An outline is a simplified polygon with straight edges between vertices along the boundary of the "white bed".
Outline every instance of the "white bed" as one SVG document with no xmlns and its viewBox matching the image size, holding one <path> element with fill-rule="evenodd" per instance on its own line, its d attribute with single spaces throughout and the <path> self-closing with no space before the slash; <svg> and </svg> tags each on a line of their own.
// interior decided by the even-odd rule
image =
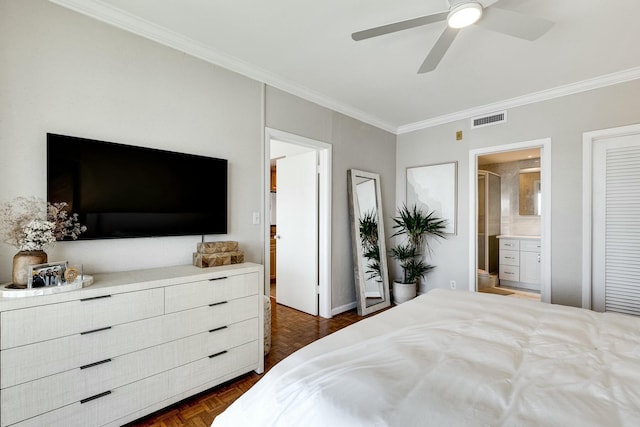
<svg viewBox="0 0 640 427">
<path fill-rule="evenodd" d="M 434 290 L 413 300 L 350 326 L 301 349 L 277 365 L 213 422 L 213 427 L 282 426 L 592 426 L 640 426 L 640 318 L 612 313 L 605 313 L 487 294 Z"/>
</svg>

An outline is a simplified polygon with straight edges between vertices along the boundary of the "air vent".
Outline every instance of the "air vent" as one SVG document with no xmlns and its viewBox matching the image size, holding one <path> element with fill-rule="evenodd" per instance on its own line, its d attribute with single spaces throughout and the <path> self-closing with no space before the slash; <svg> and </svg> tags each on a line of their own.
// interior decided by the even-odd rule
<svg viewBox="0 0 640 427">
<path fill-rule="evenodd" d="M 491 113 L 490 115 L 475 117 L 471 119 L 471 129 L 473 129 L 503 123 L 507 121 L 507 111 L 501 111 L 503 112 Z"/>
</svg>

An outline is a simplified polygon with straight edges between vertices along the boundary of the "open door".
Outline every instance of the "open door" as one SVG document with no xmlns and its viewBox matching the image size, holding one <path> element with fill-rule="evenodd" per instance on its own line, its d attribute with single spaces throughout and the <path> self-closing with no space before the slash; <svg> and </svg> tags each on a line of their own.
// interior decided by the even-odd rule
<svg viewBox="0 0 640 427">
<path fill-rule="evenodd" d="M 318 315 L 318 189 L 317 152 L 313 151 L 277 160 L 278 186 L 276 205 L 277 204 L 276 265 L 277 277 L 276 302 L 313 315 Z"/>
</svg>

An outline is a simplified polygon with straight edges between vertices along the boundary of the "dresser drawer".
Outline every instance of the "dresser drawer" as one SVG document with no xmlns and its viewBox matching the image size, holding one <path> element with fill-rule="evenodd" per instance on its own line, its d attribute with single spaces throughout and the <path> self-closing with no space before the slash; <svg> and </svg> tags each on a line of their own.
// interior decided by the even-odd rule
<svg viewBox="0 0 640 427">
<path fill-rule="evenodd" d="M 538 240 L 522 240 L 520 243 L 520 249 L 521 251 L 532 252 L 540 252 L 541 250 L 541 242 Z"/>
<path fill-rule="evenodd" d="M 214 354 L 257 340 L 258 336 L 257 319 L 251 319 L 196 335 L 120 356 L 106 359 L 78 368 L 5 389 L 0 394 L 3 410 L 1 414 L 2 427 L 79 401 L 83 399 L 183 365 Z M 26 406 L 23 402 L 30 402 Z"/>
<path fill-rule="evenodd" d="M 519 281 L 519 267 L 515 266 L 505 265 L 500 265 L 499 272 L 499 279 L 502 280 L 515 281 Z"/>
<path fill-rule="evenodd" d="M 176 395 L 185 391 L 216 380 L 220 383 L 228 379 L 257 368 L 259 355 L 258 342 L 255 341 L 233 348 L 225 352 L 216 352 L 202 359 L 180 367 L 172 371 L 169 380 L 169 388 L 172 394 Z"/>
<path fill-rule="evenodd" d="M 513 250 L 518 251 L 519 249 L 520 241 L 516 239 L 499 239 L 499 246 L 500 250 L 506 249 L 507 250 Z"/>
<path fill-rule="evenodd" d="M 14 347 L 66 336 L 80 333 L 84 333 L 146 318 L 162 315 L 164 310 L 164 289 L 159 288 L 142 291 L 110 295 L 24 309 L 2 312 L 0 319 L 0 349 L 3 350 Z"/>
<path fill-rule="evenodd" d="M 233 300 L 223 303 L 215 303 L 211 306 L 205 306 L 169 314 L 165 316 L 164 340 L 174 340 L 182 337 L 199 333 L 226 326 L 249 319 L 257 319 L 259 304 L 262 301 L 257 294 L 253 296 Z"/>
<path fill-rule="evenodd" d="M 519 251 L 507 250 L 500 250 L 499 255 L 499 265 L 506 265 L 519 266 L 519 260 L 520 256 Z"/>
<path fill-rule="evenodd" d="M 214 278 L 208 280 L 167 287 L 165 291 L 165 307 L 166 313 L 170 313 L 178 311 L 230 300 L 257 294 L 260 292 L 260 282 L 258 273 L 251 273 L 249 274 L 233 275 Z"/>
</svg>

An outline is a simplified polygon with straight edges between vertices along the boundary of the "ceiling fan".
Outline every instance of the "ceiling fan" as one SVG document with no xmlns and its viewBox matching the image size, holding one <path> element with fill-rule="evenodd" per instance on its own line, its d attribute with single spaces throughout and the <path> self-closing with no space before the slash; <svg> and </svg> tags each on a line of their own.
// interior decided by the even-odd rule
<svg viewBox="0 0 640 427">
<path fill-rule="evenodd" d="M 485 8 L 478 0 L 450 0 L 450 7 L 448 11 L 428 15 L 384 25 L 353 33 L 351 39 L 358 41 L 395 32 L 442 21 L 447 21 L 447 26 L 434 45 L 418 71 L 419 74 L 434 71 L 461 29 L 473 24 L 495 31 L 523 39 L 533 41 L 547 32 L 554 24 L 546 19 L 530 16 L 500 8 L 500 4 L 504 0 L 500 0 Z"/>
</svg>

